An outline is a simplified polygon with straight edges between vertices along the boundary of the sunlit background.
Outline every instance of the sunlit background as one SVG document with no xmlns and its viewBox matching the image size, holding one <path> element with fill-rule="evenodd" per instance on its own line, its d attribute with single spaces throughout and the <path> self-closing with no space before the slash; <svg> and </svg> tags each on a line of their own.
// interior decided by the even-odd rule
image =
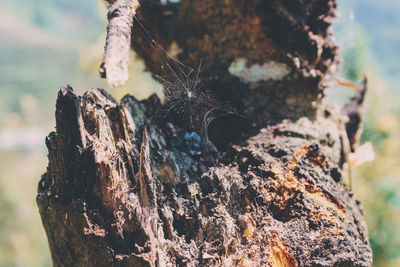
<svg viewBox="0 0 400 267">
<path fill-rule="evenodd" d="M 143 64 L 132 56 L 131 77 L 127 85 L 120 88 L 110 89 L 104 81 L 99 78 L 98 70 L 105 38 L 106 12 L 104 4 L 99 0 L 80 1 L 76 0 L 1 0 L 0 5 L 0 266 L 51 266 L 50 254 L 45 233 L 42 227 L 35 201 L 37 183 L 46 169 L 47 162 L 44 138 L 55 126 L 54 118 L 55 102 L 59 86 L 69 83 L 79 94 L 92 87 L 106 88 L 117 100 L 128 92 L 142 99 L 153 92 L 160 92 L 160 87 L 151 82 L 151 76 L 143 71 Z M 368 108 L 364 128 L 363 140 L 372 142 L 376 155 L 375 161 L 356 167 L 352 167 L 354 192 L 364 205 L 373 250 L 375 266 L 400 266 L 400 106 L 399 102 L 400 64 L 400 0 L 339 0 L 341 17 L 336 19 L 336 40 L 341 45 L 344 59 L 340 76 L 359 83 L 365 75 L 369 80 Z M 343 98 L 355 92 L 348 88 L 330 90 L 333 96 L 343 102 Z"/>
</svg>

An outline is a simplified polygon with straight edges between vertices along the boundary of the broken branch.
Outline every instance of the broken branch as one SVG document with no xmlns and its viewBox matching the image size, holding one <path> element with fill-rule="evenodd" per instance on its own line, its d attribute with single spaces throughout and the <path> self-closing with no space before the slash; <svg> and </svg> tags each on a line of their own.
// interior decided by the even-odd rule
<svg viewBox="0 0 400 267">
<path fill-rule="evenodd" d="M 100 68 L 100 74 L 102 78 L 106 78 L 109 85 L 113 87 L 123 85 L 128 80 L 129 74 L 128 70 L 131 35 L 131 29 L 133 22 L 133 17 L 137 8 L 139 7 L 139 2 L 136 0 L 118 0 L 116 1 L 107 1 L 109 8 L 107 16 L 108 18 L 107 34 L 104 55 Z"/>
</svg>

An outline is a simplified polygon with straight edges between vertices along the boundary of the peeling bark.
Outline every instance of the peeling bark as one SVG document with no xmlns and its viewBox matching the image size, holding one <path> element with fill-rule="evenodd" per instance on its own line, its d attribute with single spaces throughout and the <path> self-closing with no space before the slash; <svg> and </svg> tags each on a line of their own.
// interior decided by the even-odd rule
<svg viewBox="0 0 400 267">
<path fill-rule="evenodd" d="M 55 266 L 371 266 L 372 258 L 362 208 L 343 181 L 344 164 L 350 151 L 351 132 L 346 132 L 346 118 L 328 105 L 323 97 L 324 81 L 333 73 L 338 61 L 337 49 L 330 38 L 330 26 L 336 2 L 332 0 L 316 1 L 263 1 L 259 0 L 243 1 L 182 1 L 178 3 L 161 4 L 157 1 L 143 1 L 137 15 L 162 46 L 167 47 L 174 42 L 182 49 L 178 59 L 190 66 L 202 57 L 205 63 L 200 76 L 203 83 L 217 98 L 228 101 L 247 117 L 233 116 L 216 119 L 209 127 L 210 141 L 182 126 L 174 113 L 162 118 L 154 117 L 155 111 L 166 106 L 154 95 L 142 102 L 128 95 L 118 104 L 104 90 L 92 89 L 81 97 L 75 95 L 71 87 L 65 86 L 59 92 L 56 112 L 57 130 L 45 139 L 49 152 L 49 165 L 39 184 L 37 200 Z M 147 68 L 157 74 L 151 48 L 133 26 L 133 48 L 145 61 Z M 282 63 L 290 69 L 284 76 L 267 73 L 263 66 L 280 68 Z M 240 62 L 246 62 L 240 72 L 229 67 Z M 353 113 L 359 114 L 360 105 L 353 105 Z"/>
</svg>

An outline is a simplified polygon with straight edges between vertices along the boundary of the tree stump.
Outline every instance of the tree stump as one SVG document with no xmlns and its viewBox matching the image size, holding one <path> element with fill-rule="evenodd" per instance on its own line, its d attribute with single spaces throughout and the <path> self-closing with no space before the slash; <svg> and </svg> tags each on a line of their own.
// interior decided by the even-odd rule
<svg viewBox="0 0 400 267">
<path fill-rule="evenodd" d="M 272 1 L 251 0 L 213 1 L 182 0 L 178 3 L 142 1 L 137 15 L 163 47 L 177 46 L 181 48 L 178 58 L 182 63 L 193 66 L 202 57 L 204 62 L 199 78 L 215 97 L 230 103 L 238 111 L 218 118 L 205 128 L 206 134 L 188 129 L 178 119 L 178 114 L 170 114 L 165 118 L 157 118 L 153 115 L 167 104 L 154 95 L 142 102 L 128 95 L 119 104 L 102 89 L 92 89 L 82 96 L 76 96 L 70 86 L 65 86 L 59 91 L 56 108 L 56 130 L 47 137 L 49 165 L 39 184 L 37 201 L 55 266 L 371 266 L 372 256 L 361 206 L 343 181 L 343 169 L 352 145 L 348 136 L 354 136 L 355 127 L 345 127 L 350 123 L 341 112 L 329 107 L 322 94 L 338 63 L 337 49 L 330 37 L 330 27 L 336 3 L 332 0 Z M 157 75 L 151 49 L 134 25 L 132 46 L 144 60 L 148 69 Z"/>
</svg>

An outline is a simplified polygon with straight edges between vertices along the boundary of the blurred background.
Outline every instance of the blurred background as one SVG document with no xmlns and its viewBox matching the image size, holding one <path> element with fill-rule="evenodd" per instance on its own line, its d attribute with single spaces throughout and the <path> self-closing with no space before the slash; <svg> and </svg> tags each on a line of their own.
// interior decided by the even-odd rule
<svg viewBox="0 0 400 267">
<path fill-rule="evenodd" d="M 144 72 L 144 65 L 132 55 L 131 78 L 125 87 L 110 89 L 98 74 L 105 37 L 106 19 L 106 8 L 101 0 L 79 0 L 1 0 L 0 5 L 0 238 L 0 266 L 51 266 L 50 252 L 35 201 L 37 183 L 46 169 L 47 162 L 44 138 L 55 126 L 54 115 L 57 92 L 60 86 L 68 83 L 80 94 L 92 87 L 106 88 L 117 100 L 128 92 L 141 99 L 154 92 L 161 93 L 161 88 L 153 82 L 149 74 Z M 343 63 L 340 76 L 359 83 L 365 75 L 369 79 L 368 109 L 362 139 L 373 144 L 376 156 L 374 161 L 352 168 L 354 193 L 364 206 L 374 257 L 374 266 L 400 266 L 400 96 L 400 33 L 400 0 L 339 0 L 339 11 L 341 15 L 335 22 L 336 40 L 342 46 Z M 355 92 L 348 88 L 332 88 L 328 95 L 340 103 Z"/>
</svg>

